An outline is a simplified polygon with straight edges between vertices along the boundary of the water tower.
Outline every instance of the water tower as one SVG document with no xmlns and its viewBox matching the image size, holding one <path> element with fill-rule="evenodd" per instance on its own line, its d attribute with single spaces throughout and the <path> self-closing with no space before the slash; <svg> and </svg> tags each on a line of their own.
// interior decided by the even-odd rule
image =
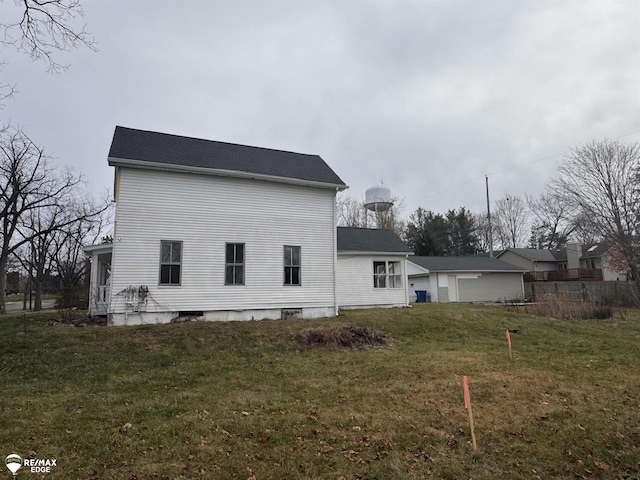
<svg viewBox="0 0 640 480">
<path fill-rule="evenodd" d="M 365 193 L 365 208 L 374 212 L 383 212 L 389 210 L 393 204 L 390 189 L 381 184 L 379 185 L 368 188 Z"/>
</svg>

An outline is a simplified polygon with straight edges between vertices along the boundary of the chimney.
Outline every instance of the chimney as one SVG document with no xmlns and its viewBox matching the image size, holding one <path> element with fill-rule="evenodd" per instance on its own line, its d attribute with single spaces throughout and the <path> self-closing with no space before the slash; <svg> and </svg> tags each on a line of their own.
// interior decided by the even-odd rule
<svg viewBox="0 0 640 480">
<path fill-rule="evenodd" d="M 582 255 L 582 248 L 581 244 L 567 244 L 566 248 L 567 254 L 567 269 L 575 269 L 580 268 L 580 258 Z"/>
</svg>

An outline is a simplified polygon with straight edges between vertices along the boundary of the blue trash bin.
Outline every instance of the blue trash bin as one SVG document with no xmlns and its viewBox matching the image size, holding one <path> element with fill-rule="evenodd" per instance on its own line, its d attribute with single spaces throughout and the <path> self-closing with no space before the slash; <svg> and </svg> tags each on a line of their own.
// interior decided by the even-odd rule
<svg viewBox="0 0 640 480">
<path fill-rule="evenodd" d="M 426 303 L 427 299 L 427 291 L 423 290 L 417 290 L 415 291 L 417 299 L 416 300 L 417 303 Z"/>
</svg>

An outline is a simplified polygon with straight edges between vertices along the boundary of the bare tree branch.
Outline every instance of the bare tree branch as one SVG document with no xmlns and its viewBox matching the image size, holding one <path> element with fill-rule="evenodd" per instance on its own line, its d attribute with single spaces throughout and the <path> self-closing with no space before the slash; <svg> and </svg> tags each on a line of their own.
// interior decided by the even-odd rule
<svg viewBox="0 0 640 480">
<path fill-rule="evenodd" d="M 84 25 L 76 25 L 78 20 L 85 16 L 79 0 L 15 0 L 16 6 L 22 8 L 22 15 L 14 20 L 0 23 L 0 27 L 4 30 L 2 43 L 7 46 L 13 46 L 19 51 L 27 54 L 34 60 L 42 60 L 48 63 L 48 71 L 53 72 L 61 72 L 68 69 L 68 65 L 64 65 L 58 62 L 55 57 L 55 51 L 67 51 L 82 46 L 96 51 L 96 42 Z"/>
<path fill-rule="evenodd" d="M 640 245 L 638 241 L 638 224 L 640 208 L 640 191 L 637 186 L 640 163 L 640 144 L 624 144 L 617 141 L 604 140 L 592 142 L 584 146 L 572 150 L 564 159 L 559 168 L 560 176 L 551 183 L 554 195 L 574 209 L 586 229 L 598 232 L 602 239 L 614 247 L 617 255 L 629 265 L 631 277 L 640 283 L 640 271 L 638 265 L 640 258 Z"/>
<path fill-rule="evenodd" d="M 565 246 L 571 234 L 577 229 L 577 225 L 573 220 L 575 217 L 575 212 L 568 203 L 563 201 L 551 192 L 547 191 L 537 198 L 526 196 L 526 203 L 534 219 L 534 224 L 532 230 L 531 246 L 535 248 L 557 249 Z"/>
</svg>

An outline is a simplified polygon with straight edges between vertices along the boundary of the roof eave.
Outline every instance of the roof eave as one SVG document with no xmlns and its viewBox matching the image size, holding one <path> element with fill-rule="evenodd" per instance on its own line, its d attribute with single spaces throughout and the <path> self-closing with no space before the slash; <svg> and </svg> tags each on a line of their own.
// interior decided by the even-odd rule
<svg viewBox="0 0 640 480">
<path fill-rule="evenodd" d="M 111 253 L 113 249 L 113 243 L 101 243 L 103 244 L 92 245 L 88 245 L 83 247 L 85 254 L 89 255 L 98 254 Z"/>
<path fill-rule="evenodd" d="M 392 255 L 397 256 L 408 256 L 413 255 L 413 252 L 400 252 L 378 251 L 373 251 L 351 250 L 337 250 L 337 255 L 363 255 L 370 256 L 375 255 L 388 256 Z"/>
<path fill-rule="evenodd" d="M 173 172 L 202 174 L 206 175 L 237 178 L 257 180 L 295 185 L 338 190 L 340 191 L 345 190 L 350 187 L 344 184 L 337 184 L 308 180 L 284 177 L 247 172 L 210 168 L 180 165 L 136 160 L 113 157 L 108 157 L 108 162 L 110 166 L 130 167 L 142 169 Z"/>
<path fill-rule="evenodd" d="M 488 269 L 490 270 L 484 269 L 457 269 L 453 270 L 445 269 L 432 269 L 434 268 L 428 270 L 434 273 L 439 272 L 462 273 L 519 273 L 523 274 L 527 272 L 527 270 L 502 270 Z"/>
</svg>

